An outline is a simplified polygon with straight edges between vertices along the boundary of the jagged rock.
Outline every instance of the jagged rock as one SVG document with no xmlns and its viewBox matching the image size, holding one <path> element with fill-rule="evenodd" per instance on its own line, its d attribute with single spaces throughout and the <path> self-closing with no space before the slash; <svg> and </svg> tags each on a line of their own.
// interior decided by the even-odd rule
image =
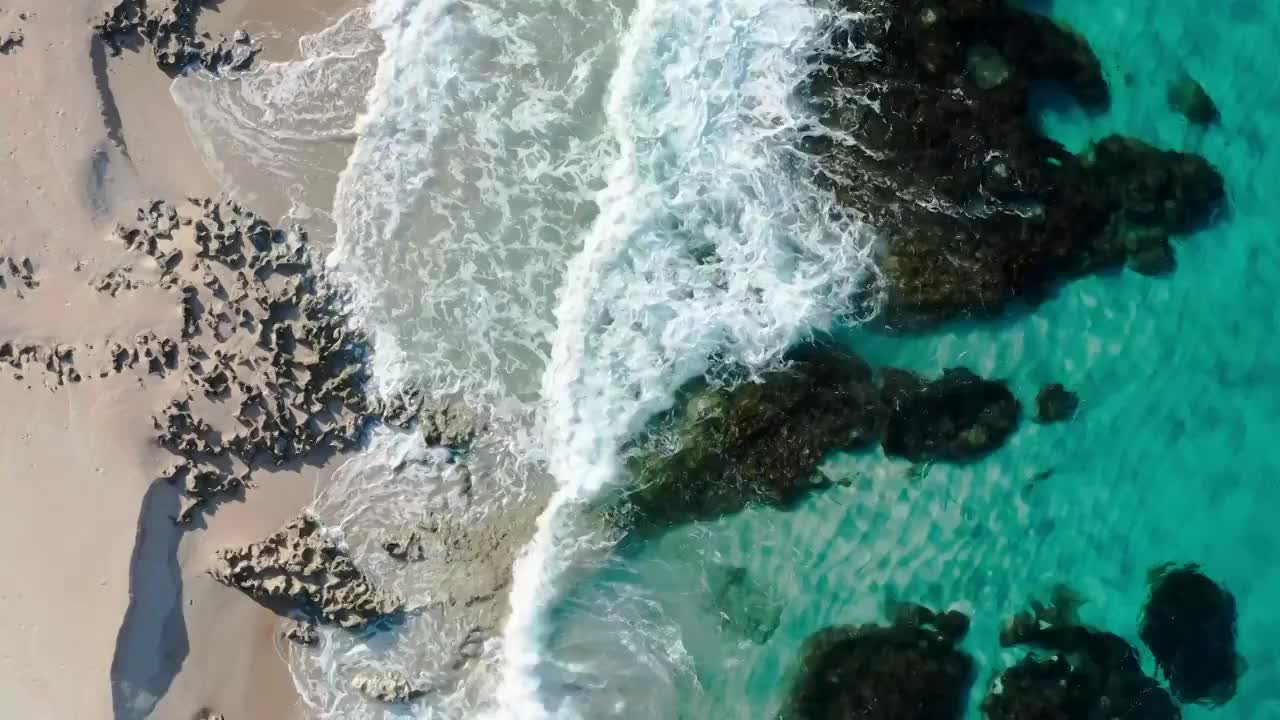
<svg viewBox="0 0 1280 720">
<path fill-rule="evenodd" d="M 0 55 L 11 54 L 24 44 L 25 37 L 21 24 L 29 19 L 30 14 L 25 12 L 13 13 L 0 10 Z"/>
<path fill-rule="evenodd" d="M 971 459 L 999 447 L 1016 428 L 1021 406 L 1004 382 L 983 379 L 963 367 L 945 370 L 940 379 L 929 382 L 907 371 L 891 369 L 884 370 L 882 399 L 889 412 L 883 443 L 886 454 L 916 461 L 937 460 L 961 461 Z"/>
<path fill-rule="evenodd" d="M 465 449 L 484 428 L 482 422 L 464 405 L 455 401 L 424 404 L 418 414 L 418 425 L 426 443 L 457 449 Z"/>
<path fill-rule="evenodd" d="M 1173 267 L 1167 236 L 1188 233 L 1210 219 L 1226 197 L 1222 176 L 1200 156 L 1158 150 L 1134 139 L 1112 136 L 1078 156 L 1043 134 L 1030 114 L 1030 89 L 1036 81 L 1055 81 L 1088 108 L 1105 108 L 1110 98 L 1099 61 L 1082 36 L 1004 0 L 974 0 L 925 4 L 916 0 L 846 1 L 855 18 L 840 28 L 807 84 L 831 133 L 812 133 L 807 142 L 836 198 L 886 234 L 883 258 L 877 263 L 884 276 L 883 323 L 895 328 L 919 327 L 960 316 L 994 314 L 1015 298 L 1038 302 L 1053 283 L 1127 262 L 1137 271 L 1155 275 Z"/>
<path fill-rule="evenodd" d="M 283 633 L 284 638 L 299 645 L 312 646 L 318 643 L 319 637 L 317 630 L 314 624 L 307 622 L 289 621 Z"/>
<path fill-rule="evenodd" d="M 779 715 L 779 720 L 958 720 L 962 717 L 974 670 L 973 659 L 957 647 L 968 629 L 968 619 L 958 612 L 939 614 L 918 606 L 904 606 L 889 627 L 875 625 L 830 627 L 808 638 L 801 652 L 801 661 L 788 696 Z"/>
<path fill-rule="evenodd" d="M 1220 120 L 1220 113 L 1215 103 L 1199 82 L 1186 73 L 1182 73 L 1169 87 L 1167 97 L 1170 108 L 1183 115 L 1192 123 L 1203 125 L 1210 125 Z"/>
<path fill-rule="evenodd" d="M 405 532 L 385 535 L 380 543 L 382 548 L 394 559 L 407 562 L 417 562 L 426 558 L 426 548 L 424 547 L 422 534 L 416 529 Z"/>
<path fill-rule="evenodd" d="M 825 455 L 833 450 L 866 446 L 876 439 L 882 414 L 870 367 L 861 359 L 828 343 L 803 346 L 790 353 L 788 365 L 727 387 L 700 386 L 687 393 L 683 407 L 656 420 L 656 428 L 634 443 L 628 454 L 628 466 L 637 479 L 635 491 L 630 495 L 631 506 L 649 523 L 662 524 L 737 512 L 753 502 L 787 506 L 815 487 L 815 471 Z M 673 436 L 675 447 L 664 444 Z"/>
<path fill-rule="evenodd" d="M 358 673 L 352 681 L 352 687 L 370 699 L 388 704 L 404 702 L 415 699 L 425 694 L 425 690 L 414 684 L 402 673 L 395 671 L 377 673 Z"/>
<path fill-rule="evenodd" d="M 401 611 L 403 606 L 400 600 L 378 589 L 356 567 L 346 553 L 312 516 L 304 514 L 267 539 L 244 547 L 223 549 L 216 553 L 211 574 L 219 581 L 264 602 L 278 603 L 290 610 L 302 613 L 317 622 L 330 622 L 345 628 L 360 628 L 385 616 Z"/>
<path fill-rule="evenodd" d="M 139 38 L 149 45 L 159 67 L 170 74 L 175 74 L 192 65 L 197 65 L 211 72 L 247 69 L 260 50 L 244 32 L 238 32 L 231 38 L 224 36 L 215 39 L 197 31 L 196 20 L 204 4 L 198 0 L 120 0 L 93 28 L 116 55 L 134 38 Z"/>
<path fill-rule="evenodd" d="M 1224 588 L 1203 574 L 1196 565 L 1179 566 L 1170 564 L 1155 569 L 1152 574 L 1150 593 L 1140 619 L 1140 637 L 1150 650 L 1179 701 L 1220 705 L 1234 697 L 1239 678 L 1246 669 L 1246 664 L 1236 651 L 1237 614 L 1234 596 Z"/>
<path fill-rule="evenodd" d="M 1180 720 L 1180 709 L 1157 683 L 1143 672 L 1134 648 L 1119 636 L 1080 625 L 1075 615 L 1078 599 L 1068 594 L 1067 601 L 1059 600 L 1050 606 L 1035 604 L 1032 611 L 1021 613 L 1007 624 L 1001 635 L 1001 644 L 1006 647 L 1025 645 L 1036 650 L 1002 673 L 983 702 L 983 711 L 988 720 L 1076 720 L 1080 718 L 1115 718 L 1119 720 Z"/>
</svg>

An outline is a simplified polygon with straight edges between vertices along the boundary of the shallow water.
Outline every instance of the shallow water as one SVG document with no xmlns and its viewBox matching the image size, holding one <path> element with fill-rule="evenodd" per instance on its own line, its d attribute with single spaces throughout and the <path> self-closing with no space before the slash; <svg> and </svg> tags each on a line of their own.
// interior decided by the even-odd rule
<svg viewBox="0 0 1280 720">
<path fill-rule="evenodd" d="M 1274 245 L 1280 160 L 1266 130 L 1280 125 L 1280 80 L 1267 70 L 1280 34 L 1280 5 L 1241 0 L 1211 10 L 1192 0 L 1035 3 L 1089 37 L 1112 83 L 1112 108 L 1093 117 L 1046 93 L 1042 124 L 1073 151 L 1115 131 L 1205 156 L 1225 174 L 1231 207 L 1221 221 L 1177 243 L 1178 271 L 1158 280 L 1123 270 L 1071 282 L 1038 307 L 1013 309 L 1006 318 L 892 338 L 841 322 L 841 337 L 871 362 L 933 373 L 959 364 L 1008 381 L 1027 406 L 1046 382 L 1062 382 L 1082 396 L 1079 417 L 1060 426 L 1025 423 L 1002 450 L 973 465 L 915 467 L 874 452 L 831 456 L 823 473 L 843 482 L 786 512 L 758 508 L 617 549 L 583 506 L 627 483 L 616 467 L 616 446 L 718 352 L 758 365 L 848 308 L 839 301 L 871 271 L 859 251 L 875 234 L 852 220 L 835 217 L 790 150 L 805 115 L 790 93 L 827 15 L 801 0 L 641 0 L 635 3 L 528 0 L 522 3 L 378 0 L 371 14 L 384 46 L 368 107 L 332 204 L 338 247 L 332 262 L 361 286 L 361 316 L 379 339 L 379 381 L 387 391 L 412 380 L 491 408 L 502 421 L 484 446 L 499 504 L 551 503 L 540 531 L 516 567 L 511 618 L 488 656 L 497 671 L 467 679 L 474 687 L 398 709 L 373 708 L 342 688 L 346 663 L 412 664 L 433 651 L 429 624 L 328 646 L 329 652 L 294 667 L 322 717 L 576 717 L 755 719 L 772 715 L 804 638 L 827 625 L 878 621 L 895 598 L 963 610 L 975 619 L 966 647 L 980 662 L 972 715 L 992 676 L 1015 658 L 996 643 L 1000 621 L 1061 582 L 1084 595 L 1083 619 L 1134 642 L 1149 569 L 1165 561 L 1197 562 L 1236 594 L 1241 650 L 1250 666 L 1232 703 L 1216 711 L 1188 705 L 1185 717 L 1280 718 L 1280 668 L 1273 654 L 1280 628 L 1267 612 L 1280 598 L 1280 567 L 1270 515 L 1280 504 L 1273 439 L 1280 423 L 1280 368 L 1269 347 L 1280 320 L 1280 252 Z M 395 513 L 433 505 L 442 493 L 445 459 L 404 439 L 382 437 L 320 505 L 354 537 Z M 763 644 L 722 615 L 715 592 L 728 568 L 745 568 L 755 612 L 778 625 Z M 1223 113 L 1221 125 L 1194 129 L 1165 105 L 1166 87 L 1185 68 L 1204 85 Z M 417 474 L 389 472 L 387 456 L 419 458 Z M 429 596 L 434 578 L 396 576 L 391 580 Z"/>
</svg>

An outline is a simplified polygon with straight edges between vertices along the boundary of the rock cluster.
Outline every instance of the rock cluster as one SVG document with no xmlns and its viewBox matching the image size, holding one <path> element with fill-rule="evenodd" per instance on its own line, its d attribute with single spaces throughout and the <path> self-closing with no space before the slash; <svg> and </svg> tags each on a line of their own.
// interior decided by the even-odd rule
<svg viewBox="0 0 1280 720">
<path fill-rule="evenodd" d="M 932 383 L 904 370 L 884 369 L 877 375 L 864 361 L 832 343 L 818 340 L 792 349 L 782 367 L 722 388 L 700 382 L 686 391 L 684 406 L 662 416 L 625 451 L 636 488 L 629 497 L 632 509 L 649 524 L 659 525 L 732 513 L 756 502 L 787 507 L 819 485 L 815 474 L 821 460 L 831 451 L 858 449 L 880 441 L 886 454 L 920 461 L 973 459 L 1000 446 L 1016 428 L 1022 407 L 1003 382 L 983 379 L 962 368 L 948 370 Z"/>
<path fill-rule="evenodd" d="M 1076 393 L 1066 389 L 1062 384 L 1052 383 L 1041 388 L 1036 397 L 1036 421 L 1043 423 L 1061 422 L 1073 418 L 1079 406 L 1079 399 Z"/>
<path fill-rule="evenodd" d="M 362 628 L 378 619 L 402 610 L 402 601 L 376 588 L 356 566 L 330 533 L 325 531 L 314 517 L 304 513 L 277 533 L 263 540 L 241 548 L 226 548 L 215 553 L 211 574 L 222 583 L 239 589 L 266 604 L 303 614 L 309 621 L 333 623 L 344 628 Z"/>
<path fill-rule="evenodd" d="M 39 287 L 40 283 L 35 277 L 34 267 L 29 257 L 20 258 L 0 256 L 0 289 L 6 289 L 12 285 L 15 289 L 17 297 L 24 298 L 23 289 L 32 290 Z"/>
<path fill-rule="evenodd" d="M 66 383 L 78 383 L 83 379 L 80 373 L 74 366 L 76 349 L 68 345 L 47 345 L 35 343 L 19 343 L 5 341 L 0 343 L 0 363 L 6 364 L 16 371 L 14 375 L 14 380 L 24 380 L 27 373 L 34 369 L 44 372 L 60 386 Z"/>
<path fill-rule="evenodd" d="M 1153 571 L 1149 596 L 1140 619 L 1140 637 L 1151 651 L 1175 695 L 1180 701 L 1222 705 L 1235 695 L 1238 679 L 1245 669 L 1245 663 L 1236 650 L 1237 614 L 1234 596 L 1201 572 L 1197 566 L 1166 565 Z"/>
<path fill-rule="evenodd" d="M 958 647 L 970 627 L 968 617 L 958 612 L 937 613 L 921 606 L 900 607 L 891 625 L 839 626 L 820 631 L 806 641 L 797 674 L 779 715 L 780 720 L 958 720 L 962 718 L 974 671 L 973 659 Z"/>
<path fill-rule="evenodd" d="M 29 19 L 31 15 L 25 12 L 13 13 L 0 10 L 0 55 L 6 55 L 15 51 L 24 44 L 25 36 L 21 24 Z"/>
<path fill-rule="evenodd" d="M 198 66 L 213 72 L 224 70 L 242 70 L 248 68 L 260 49 L 242 30 L 230 37 L 222 36 L 216 38 L 197 31 L 196 22 L 203 5 L 200 0 L 121 0 L 116 6 L 104 14 L 94 29 L 115 54 L 119 54 L 123 48 L 142 41 L 149 45 L 158 66 L 167 73 L 176 74 L 190 66 Z"/>
<path fill-rule="evenodd" d="M 425 694 L 425 690 L 413 683 L 402 673 L 394 671 L 376 673 L 366 672 L 357 674 L 352 681 L 352 687 L 368 698 L 376 701 L 390 704 L 409 701 Z"/>
<path fill-rule="evenodd" d="M 318 643 L 319 639 L 318 632 L 315 625 L 308 621 L 297 621 L 291 620 L 286 622 L 282 635 L 285 639 L 297 644 L 305 646 L 312 646 Z"/>
<path fill-rule="evenodd" d="M 1007 624 L 999 639 L 1004 647 L 1025 646 L 1035 650 L 1002 673 L 983 702 L 982 708 L 987 720 L 1076 720 L 1080 718 L 1114 718 L 1118 720 L 1179 720 L 1182 712 L 1166 691 L 1142 671 L 1136 650 L 1118 635 L 1080 625 L 1071 606 L 1054 606 L 1036 605 L 1032 611 L 1020 613 Z"/>
<path fill-rule="evenodd" d="M 169 475 L 185 489 L 185 500 L 178 520 L 188 522 L 200 508 L 250 484 L 253 469 L 299 461 L 321 461 L 326 453 L 354 448 L 369 421 L 382 421 L 407 429 L 421 423 L 425 432 L 438 439 L 461 442 L 480 427 L 460 406 L 444 407 L 413 390 L 389 401 L 372 400 L 364 393 L 371 347 L 363 333 L 349 325 L 344 289 L 326 276 L 300 228 L 280 230 L 237 204 L 194 199 L 181 210 L 160 200 L 139 211 L 136 225 L 119 227 L 115 235 L 130 249 L 149 256 L 160 269 L 158 284 L 174 291 L 184 320 L 180 337 L 138 342 L 138 349 L 118 354 L 118 365 L 145 362 L 150 373 L 180 372 L 181 392 L 155 421 L 158 443 L 183 459 Z"/>
<path fill-rule="evenodd" d="M 1210 218 L 1225 196 L 1222 176 L 1200 156 L 1159 150 L 1132 138 L 1109 136 L 1078 156 L 1041 134 L 1030 113 L 1030 88 L 1039 81 L 1056 83 L 1088 108 L 1108 105 L 1109 90 L 1098 60 L 1082 36 L 1004 0 L 962 0 L 940 4 L 909 0 L 849 1 L 858 20 L 837 30 L 830 51 L 819 58 L 808 85 L 830 133 L 813 133 L 809 147 L 838 198 L 888 234 L 880 265 L 886 284 L 884 320 L 893 327 L 915 327 L 961 316 L 995 313 L 1014 298 L 1037 301 L 1055 281 L 1125 263 L 1146 274 L 1165 272 L 1174 265 L 1168 237 L 1189 232 Z"/>
</svg>

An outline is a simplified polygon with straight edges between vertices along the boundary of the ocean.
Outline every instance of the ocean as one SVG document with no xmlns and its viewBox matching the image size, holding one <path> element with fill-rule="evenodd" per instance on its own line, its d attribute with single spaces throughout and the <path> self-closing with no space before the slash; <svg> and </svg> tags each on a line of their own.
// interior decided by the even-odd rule
<svg viewBox="0 0 1280 720">
<path fill-rule="evenodd" d="M 472 524 L 509 516 L 536 517 L 510 558 L 509 611 L 484 647 L 481 666 L 456 679 L 430 662 L 467 623 L 439 610 L 360 637 L 327 632 L 320 650 L 289 653 L 300 691 L 318 718 L 749 719 L 773 717 L 785 699 L 804 640 L 826 626 L 884 622 L 886 605 L 901 601 L 962 610 L 973 622 L 963 647 L 977 662 L 968 712 L 974 718 L 996 674 L 1022 656 L 997 642 L 1003 621 L 1062 583 L 1082 597 L 1081 620 L 1130 640 L 1149 674 L 1156 666 L 1137 634 L 1150 569 L 1169 562 L 1196 563 L 1236 596 L 1240 651 L 1249 665 L 1231 702 L 1219 708 L 1185 704 L 1184 718 L 1280 719 L 1280 667 L 1272 657 L 1280 632 L 1265 610 L 1280 599 L 1280 541 L 1267 518 L 1279 504 L 1280 373 L 1269 349 L 1280 324 L 1276 203 L 1270 200 L 1280 163 L 1264 128 L 1280 126 L 1280 80 L 1267 70 L 1280 36 L 1280 5 L 1242 0 L 1207 7 L 1191 0 L 1045 0 L 1028 4 L 1087 37 L 1112 87 L 1110 108 L 1088 113 L 1048 89 L 1035 97 L 1042 130 L 1074 152 L 1113 132 L 1205 157 L 1224 175 L 1229 202 L 1214 223 L 1174 242 L 1177 271 L 1155 279 L 1122 268 L 1061 283 L 1043 302 L 905 334 L 875 328 L 875 303 L 849 301 L 877 282 L 880 230 L 839 204 L 798 148 L 817 120 L 798 90 L 832 28 L 858 14 L 807 0 L 376 0 L 302 43 L 303 60 L 263 65 L 242 79 L 181 78 L 173 88 L 191 131 L 229 188 L 284 188 L 282 214 L 333 231 L 331 266 L 357 288 L 355 314 L 376 339 L 374 385 L 385 394 L 416 384 L 486 411 L 492 429 L 472 452 L 473 502 L 451 506 L 448 487 L 458 459 L 413 437 L 381 431 L 317 501 L 319 512 L 353 538 L 442 507 Z M 971 464 L 909 463 L 876 450 L 828 455 L 820 471 L 833 485 L 789 508 L 756 507 L 629 542 L 598 508 L 628 487 L 618 448 L 675 400 L 679 387 L 728 361 L 766 369 L 796 342 L 828 329 L 869 362 L 934 375 L 958 365 L 1007 382 L 1028 407 L 1043 384 L 1057 381 L 1078 392 L 1082 405 L 1073 421 L 1045 426 L 1026 419 L 1004 447 Z M 443 688 L 407 705 L 378 706 L 348 689 L 350 671 L 370 667 L 419 675 Z M 353 540 L 375 576 L 426 605 L 444 596 L 451 579 L 387 562 L 367 540 Z M 1169 109 L 1166 89 L 1184 72 L 1199 80 L 1222 113 L 1219 123 L 1201 128 Z M 340 141 L 348 152 L 316 147 L 316 137 Z"/>
</svg>

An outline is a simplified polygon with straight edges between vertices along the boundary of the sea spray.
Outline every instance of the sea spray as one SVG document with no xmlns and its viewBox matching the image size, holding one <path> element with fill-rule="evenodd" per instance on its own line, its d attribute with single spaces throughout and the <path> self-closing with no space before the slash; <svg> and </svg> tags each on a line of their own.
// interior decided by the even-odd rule
<svg viewBox="0 0 1280 720">
<path fill-rule="evenodd" d="M 570 681 L 557 688 L 542 688 L 544 677 L 574 673 L 547 654 L 548 612 L 564 588 L 561 581 L 583 547 L 598 545 L 572 522 L 585 504 L 625 482 L 619 467 L 618 446 L 654 413 L 668 406 L 680 384 L 705 372 L 713 354 L 761 367 L 777 359 L 789 344 L 830 323 L 871 276 L 869 229 L 835 209 L 829 196 L 813 184 L 808 159 L 795 151 L 798 132 L 813 123 L 795 92 L 806 74 L 807 58 L 823 37 L 824 16 L 807 3 L 758 0 L 642 0 L 631 18 L 607 99 L 608 130 L 619 151 L 597 200 L 601 212 L 570 265 L 561 292 L 551 356 L 543 381 L 545 447 L 557 488 L 531 542 L 515 565 L 510 615 L 504 636 L 504 673 L 499 699 L 501 717 L 583 716 Z M 632 718 L 640 715 L 615 706 L 612 711 Z"/>
</svg>

